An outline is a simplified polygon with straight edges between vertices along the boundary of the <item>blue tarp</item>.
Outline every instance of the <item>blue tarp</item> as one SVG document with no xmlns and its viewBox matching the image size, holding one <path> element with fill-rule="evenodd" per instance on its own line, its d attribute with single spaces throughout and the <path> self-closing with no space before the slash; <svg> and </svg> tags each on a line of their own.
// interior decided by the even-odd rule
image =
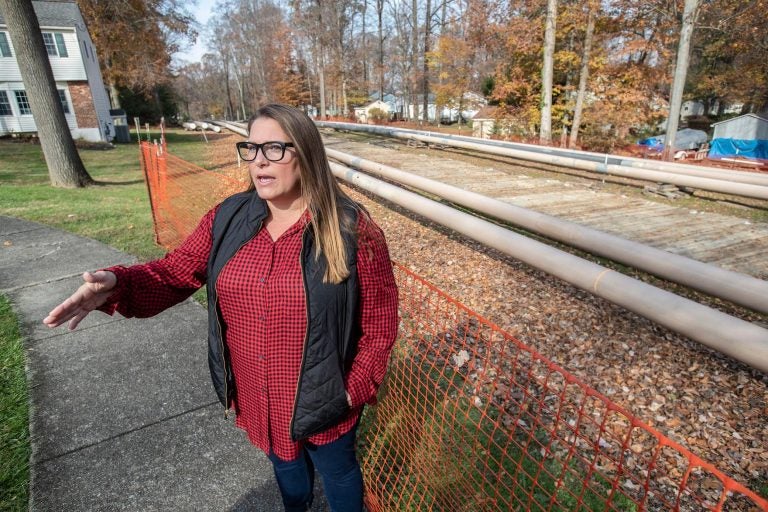
<svg viewBox="0 0 768 512">
<path fill-rule="evenodd" d="M 652 137 L 640 140 L 638 144 L 652 147 L 659 146 L 659 147 L 663 146 L 664 135 L 659 137 Z"/>
<path fill-rule="evenodd" d="M 742 157 L 750 159 L 763 159 L 768 160 L 768 140 L 747 140 L 724 138 L 717 138 L 712 141 L 710 150 L 707 158 Z"/>
<path fill-rule="evenodd" d="M 709 139 L 705 131 L 686 128 L 678 131 L 675 137 L 674 148 L 677 150 L 684 150 L 697 149 Z M 648 146 L 649 149 L 661 151 L 663 148 L 665 135 L 659 135 L 638 141 L 638 144 Z"/>
</svg>

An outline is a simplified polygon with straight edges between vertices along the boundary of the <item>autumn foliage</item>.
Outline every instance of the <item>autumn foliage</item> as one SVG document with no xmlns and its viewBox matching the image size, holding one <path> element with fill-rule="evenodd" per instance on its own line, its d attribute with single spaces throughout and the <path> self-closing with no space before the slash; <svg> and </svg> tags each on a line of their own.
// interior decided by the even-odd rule
<svg viewBox="0 0 768 512">
<path fill-rule="evenodd" d="M 399 117 L 425 122 L 424 98 L 441 109 L 472 110 L 465 99 L 467 91 L 483 95 L 497 111 L 498 122 L 511 134 L 526 138 L 539 134 L 544 102 L 542 76 L 547 0 L 468 0 L 460 2 L 373 0 L 226 0 L 218 2 L 207 26 L 201 30 L 208 52 L 199 63 L 174 63 L 169 59 L 181 39 L 194 36 L 188 13 L 174 0 L 126 0 L 119 2 L 78 0 L 98 47 L 103 71 L 110 84 L 147 91 L 173 77 L 182 113 L 190 117 L 246 118 L 262 103 L 275 100 L 304 107 L 320 116 L 350 117 L 354 107 L 384 98 L 398 109 Z M 609 148 L 637 138 L 643 133 L 663 131 L 668 111 L 683 14 L 683 0 L 558 0 L 556 13 L 551 106 L 551 129 L 554 140 L 577 129 L 577 145 Z M 715 0 L 698 3 L 684 98 L 701 101 L 710 116 L 719 116 L 728 105 L 741 105 L 743 111 L 760 112 L 768 107 L 768 25 L 765 0 Z M 429 122 L 437 122 L 441 116 L 430 112 Z"/>
</svg>

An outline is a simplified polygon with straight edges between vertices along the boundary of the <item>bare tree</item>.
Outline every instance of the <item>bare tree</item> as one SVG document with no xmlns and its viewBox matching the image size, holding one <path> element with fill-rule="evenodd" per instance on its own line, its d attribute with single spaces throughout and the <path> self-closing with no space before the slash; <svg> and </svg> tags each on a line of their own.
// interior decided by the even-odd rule
<svg viewBox="0 0 768 512">
<path fill-rule="evenodd" d="M 412 37 L 411 42 L 412 46 L 411 59 L 411 67 L 410 72 L 412 73 L 411 80 L 411 101 L 413 105 L 413 121 L 418 121 L 419 117 L 418 108 L 416 100 L 417 80 L 418 39 L 418 0 L 411 0 L 411 7 Z"/>
<path fill-rule="evenodd" d="M 683 90 L 685 85 L 690 55 L 690 44 L 695 22 L 701 2 L 701 0 L 685 0 L 681 31 L 677 55 L 677 59 L 671 92 L 669 114 L 662 158 L 670 161 L 673 157 L 675 138 L 679 123 L 680 111 L 682 103 Z"/>
<path fill-rule="evenodd" d="M 575 147 L 578 137 L 582 116 L 586 88 L 589 72 L 589 64 L 590 60 L 592 43 L 594 35 L 596 12 L 599 7 L 595 1 L 590 1 L 589 8 L 586 31 L 582 55 L 578 91 L 574 112 L 568 148 Z"/>
<path fill-rule="evenodd" d="M 431 0 L 426 0 L 425 15 L 424 41 L 423 48 L 423 70 L 422 85 L 424 121 L 428 123 L 428 116 L 429 112 L 428 108 L 429 100 L 429 63 L 428 54 L 430 50 L 431 24 L 432 15 L 431 10 Z M 436 117 L 439 124 L 439 115 L 436 111 Z"/>
<path fill-rule="evenodd" d="M 383 101 L 384 95 L 384 47 L 383 24 L 383 20 L 384 0 L 376 0 L 377 21 L 378 35 L 378 75 L 379 99 Z"/>
<path fill-rule="evenodd" d="M 551 143 L 552 137 L 551 130 L 553 77 L 557 8 L 557 0 L 548 0 L 545 28 L 544 56 L 543 60 L 542 73 L 541 111 L 540 134 L 540 142 L 545 143 Z"/>
<path fill-rule="evenodd" d="M 66 121 L 36 15 L 30 0 L 0 0 L 0 11 L 3 12 L 16 54 L 17 60 L 39 136 L 45 160 L 48 167 L 51 184 L 57 187 L 84 187 L 94 182 L 82 163 Z"/>
</svg>

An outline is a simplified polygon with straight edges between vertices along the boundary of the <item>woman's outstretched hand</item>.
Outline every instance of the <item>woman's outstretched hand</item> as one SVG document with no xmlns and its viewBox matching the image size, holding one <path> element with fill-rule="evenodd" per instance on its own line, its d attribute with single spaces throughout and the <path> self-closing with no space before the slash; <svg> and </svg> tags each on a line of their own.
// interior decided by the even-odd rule
<svg viewBox="0 0 768 512">
<path fill-rule="evenodd" d="M 57 327 L 68 321 L 68 329 L 73 330 L 92 311 L 103 305 L 112 293 L 117 281 L 115 274 L 108 271 L 98 271 L 93 273 L 87 272 L 83 274 L 84 284 L 79 287 L 77 291 L 50 312 L 42 322 L 52 328 Z"/>
</svg>

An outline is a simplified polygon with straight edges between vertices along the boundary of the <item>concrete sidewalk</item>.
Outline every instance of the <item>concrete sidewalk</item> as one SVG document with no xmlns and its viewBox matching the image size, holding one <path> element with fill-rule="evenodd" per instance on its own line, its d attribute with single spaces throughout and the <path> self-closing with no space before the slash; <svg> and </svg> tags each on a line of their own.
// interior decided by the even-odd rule
<svg viewBox="0 0 768 512">
<path fill-rule="evenodd" d="M 135 320 L 94 312 L 74 331 L 47 328 L 41 321 L 49 311 L 78 287 L 82 271 L 135 262 L 133 258 L 101 243 L 31 222 L 0 216 L 0 292 L 9 297 L 21 322 L 25 343 L 30 400 L 31 460 L 31 511 L 281 511 L 282 507 L 269 461 L 224 414 L 209 381 L 206 357 L 206 310 L 190 299 L 152 319 Z M 328 510 L 318 487 L 315 510 Z"/>
</svg>

